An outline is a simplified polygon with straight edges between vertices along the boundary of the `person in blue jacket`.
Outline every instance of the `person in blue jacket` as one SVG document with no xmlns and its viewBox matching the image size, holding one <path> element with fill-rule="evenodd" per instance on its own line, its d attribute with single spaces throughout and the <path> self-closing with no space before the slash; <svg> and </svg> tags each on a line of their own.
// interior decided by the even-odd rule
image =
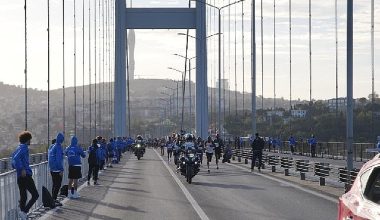
<svg viewBox="0 0 380 220">
<path fill-rule="evenodd" d="M 290 151 L 291 149 L 291 154 L 294 154 L 295 150 L 296 142 L 295 138 L 291 135 L 288 141 L 289 141 Z"/>
<path fill-rule="evenodd" d="M 64 136 L 62 133 L 58 133 L 56 139 L 56 143 L 50 146 L 48 150 L 48 163 L 50 171 L 52 178 L 53 185 L 52 188 L 52 198 L 56 201 L 56 205 L 61 206 L 62 204 L 57 201 L 57 196 L 59 192 L 61 186 L 64 168 L 63 164 L 63 160 L 64 152 L 63 154 L 62 144 L 64 140 Z"/>
<path fill-rule="evenodd" d="M 117 153 L 117 162 L 120 162 L 122 154 L 122 141 L 121 137 L 117 137 L 116 144 L 115 142 L 115 146 Z"/>
<path fill-rule="evenodd" d="M 316 155 L 316 149 L 317 141 L 315 137 L 314 138 L 314 134 L 313 136 L 312 134 L 310 139 L 308 139 L 308 144 L 310 145 L 311 157 L 315 157 Z"/>
<path fill-rule="evenodd" d="M 77 191 L 78 185 L 78 179 L 82 178 L 81 165 L 81 157 L 85 159 L 86 155 L 82 148 L 78 145 L 78 140 L 76 136 L 71 137 L 71 144 L 67 147 L 65 151 L 65 155 L 67 156 L 69 167 L 69 172 L 68 176 L 69 180 L 68 186 L 69 190 L 68 194 L 68 198 L 71 198 L 76 199 L 80 197 Z"/>
<path fill-rule="evenodd" d="M 19 134 L 19 140 L 20 144 L 19 145 L 12 155 L 12 168 L 16 169 L 17 177 L 17 182 L 19 190 L 20 196 L 19 204 L 20 212 L 18 213 L 19 217 L 23 220 L 28 219 L 27 214 L 39 197 L 39 195 L 32 177 L 33 174 L 29 164 L 29 147 L 32 137 L 31 132 L 25 131 Z M 29 192 L 32 197 L 26 205 L 27 199 L 27 192 Z"/>
<path fill-rule="evenodd" d="M 112 137 L 109 141 L 108 145 L 107 143 L 108 159 L 109 157 L 108 162 L 108 166 L 106 167 L 113 168 L 112 163 L 113 159 L 115 155 L 114 142 Z"/>
<path fill-rule="evenodd" d="M 88 151 L 88 159 L 89 169 L 87 179 L 87 185 L 91 185 L 90 184 L 91 175 L 93 177 L 94 185 L 98 185 L 98 175 L 100 162 L 101 156 L 100 158 L 101 151 L 98 145 L 98 141 L 97 139 L 93 139 L 92 144 L 89 148 Z"/>
<path fill-rule="evenodd" d="M 100 142 L 100 170 L 103 170 L 104 168 L 105 162 L 106 164 L 107 152 L 107 148 L 106 141 L 103 137 Z"/>
</svg>

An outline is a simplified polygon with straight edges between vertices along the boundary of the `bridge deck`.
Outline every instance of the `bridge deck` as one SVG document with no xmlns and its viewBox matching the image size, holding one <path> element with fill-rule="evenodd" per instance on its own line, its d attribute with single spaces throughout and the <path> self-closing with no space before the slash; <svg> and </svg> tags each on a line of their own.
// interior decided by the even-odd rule
<svg viewBox="0 0 380 220">
<path fill-rule="evenodd" d="M 225 164 L 221 165 L 219 170 L 215 169 L 215 162 L 213 161 L 210 175 L 206 171 L 206 165 L 202 166 L 201 172 L 195 177 L 191 185 L 187 184 L 181 176 L 175 173 L 173 177 L 165 165 L 160 156 L 152 150 L 148 150 L 143 159 L 139 161 L 132 156 L 119 165 L 105 171 L 100 177 L 101 186 L 85 186 L 80 192 L 82 197 L 77 200 L 66 200 L 63 207 L 49 212 L 41 219 L 185 219 L 258 219 L 262 220 L 273 219 L 306 219 L 310 220 L 329 219 L 336 219 L 336 203 L 294 188 L 286 184 L 282 184 L 264 177 L 237 167 Z M 179 179 L 194 200 L 189 199 L 176 182 L 175 177 Z M 175 172 L 173 163 L 169 163 L 168 168 Z M 203 211 L 204 215 L 197 214 Z"/>
</svg>

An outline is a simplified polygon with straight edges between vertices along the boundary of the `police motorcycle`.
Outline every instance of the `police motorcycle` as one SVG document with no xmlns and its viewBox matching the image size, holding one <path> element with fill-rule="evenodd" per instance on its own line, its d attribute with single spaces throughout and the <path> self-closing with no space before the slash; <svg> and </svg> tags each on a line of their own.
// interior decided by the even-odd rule
<svg viewBox="0 0 380 220">
<path fill-rule="evenodd" d="M 141 136 L 142 135 L 138 135 L 136 139 L 136 141 L 134 145 L 134 153 L 138 160 L 140 160 L 143 156 L 145 152 L 145 147 L 143 139 Z"/>
<path fill-rule="evenodd" d="M 186 134 L 185 137 L 185 143 L 182 144 L 183 155 L 180 159 L 180 167 L 181 175 L 185 176 L 186 177 L 186 181 L 190 184 L 192 183 L 192 179 L 199 171 L 200 166 L 200 162 L 198 156 L 196 155 L 196 151 L 193 142 L 194 138 L 192 134 Z"/>
</svg>

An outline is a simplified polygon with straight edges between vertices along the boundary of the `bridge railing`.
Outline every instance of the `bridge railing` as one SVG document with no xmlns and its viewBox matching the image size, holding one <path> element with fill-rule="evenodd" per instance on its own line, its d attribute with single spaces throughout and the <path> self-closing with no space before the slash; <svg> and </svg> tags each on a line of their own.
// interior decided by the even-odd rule
<svg viewBox="0 0 380 220">
<path fill-rule="evenodd" d="M 320 185 L 323 186 L 326 184 L 326 178 L 332 181 L 348 188 L 351 186 L 357 175 L 360 169 L 356 168 L 350 172 L 348 172 L 347 168 L 343 166 L 333 165 L 328 163 L 324 163 L 320 162 L 294 158 L 290 156 L 282 156 L 265 152 L 263 155 L 263 168 L 268 167 L 273 172 L 283 172 L 285 176 L 293 175 L 294 176 L 299 176 L 301 180 L 306 180 L 306 176 L 312 179 L 318 179 Z M 233 149 L 233 160 L 238 160 L 238 162 L 243 162 L 247 164 L 251 162 L 252 155 L 252 151 L 247 148 L 242 149 Z M 256 166 L 258 165 L 258 160 Z"/>
<path fill-rule="evenodd" d="M 17 183 L 17 175 L 15 170 L 11 170 L 0 174 L 0 219 L 11 220 L 18 219 L 18 211 L 19 191 Z M 44 162 L 37 163 L 31 166 L 33 173 L 33 178 L 40 196 L 38 200 L 35 205 L 30 209 L 36 211 L 42 208 L 42 186 L 44 186 L 51 191 L 52 185 L 52 181 L 46 157 Z M 64 163 L 64 172 L 62 184 L 64 185 L 68 183 L 68 165 L 66 157 Z M 88 164 L 85 158 L 82 158 L 82 174 L 88 171 Z M 44 158 L 47 154 L 38 154 L 33 157 L 37 161 Z M 33 217 L 33 215 L 38 215 L 36 213 L 32 213 L 30 217 Z M 85 177 L 85 175 L 82 176 Z"/>
<path fill-rule="evenodd" d="M 29 160 L 30 164 L 38 164 L 47 161 L 48 157 L 47 153 L 36 153 L 38 154 L 33 154 L 29 156 Z M 13 170 L 11 162 L 11 158 L 2 158 L 4 159 L 0 159 L 0 173 L 1 173 Z"/>
<path fill-rule="evenodd" d="M 318 142 L 316 148 L 316 157 L 332 159 L 338 159 L 345 160 L 347 153 L 347 148 L 345 142 Z M 370 160 L 375 155 L 372 153 L 367 153 L 367 149 L 371 149 L 375 148 L 375 143 L 353 143 L 353 154 L 354 160 L 359 162 L 366 161 Z M 271 146 L 270 149 L 267 143 L 265 146 L 265 150 L 270 152 L 273 151 L 281 153 L 290 153 L 291 151 L 290 146 L 288 141 L 283 141 L 279 146 L 275 147 Z M 307 156 L 311 156 L 311 151 L 310 146 L 307 142 L 301 141 L 303 142 L 298 142 L 295 148 L 295 154 Z M 247 149 L 251 148 L 247 142 L 242 144 L 241 148 Z M 235 148 L 239 148 L 236 145 Z"/>
</svg>

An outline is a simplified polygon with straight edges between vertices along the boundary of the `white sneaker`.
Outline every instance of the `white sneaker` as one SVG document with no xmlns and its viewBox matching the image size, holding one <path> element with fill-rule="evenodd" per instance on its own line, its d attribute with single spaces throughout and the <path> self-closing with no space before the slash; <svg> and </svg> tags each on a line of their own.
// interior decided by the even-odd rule
<svg viewBox="0 0 380 220">
<path fill-rule="evenodd" d="M 19 211 L 18 215 L 21 220 L 27 220 L 28 219 L 27 215 L 28 214 L 22 211 Z"/>
<path fill-rule="evenodd" d="M 75 190 L 72 198 L 76 199 L 80 198 L 80 196 L 78 192 L 76 191 Z"/>
</svg>

